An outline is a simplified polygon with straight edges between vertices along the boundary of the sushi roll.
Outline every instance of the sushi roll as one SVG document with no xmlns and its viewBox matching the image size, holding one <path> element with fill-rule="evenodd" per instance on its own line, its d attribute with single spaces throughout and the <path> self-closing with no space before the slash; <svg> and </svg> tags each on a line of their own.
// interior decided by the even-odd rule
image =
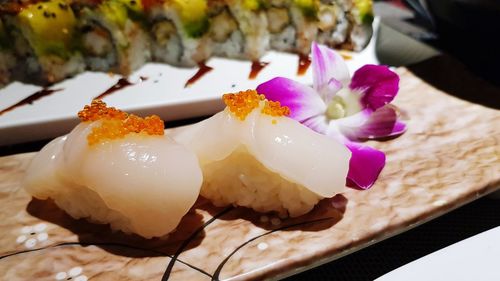
<svg viewBox="0 0 500 281">
<path fill-rule="evenodd" d="M 372 0 L 343 0 L 341 1 L 331 1 L 326 4 L 321 4 L 318 11 L 319 29 L 319 33 L 316 40 L 319 43 L 327 45 L 331 47 L 348 50 L 361 51 L 369 42 L 373 33 L 372 25 L 373 17 Z"/>
<path fill-rule="evenodd" d="M 268 29 L 268 23 L 265 11 L 267 7 L 267 1 L 253 0 L 227 0 L 223 1 L 217 0 L 209 0 L 210 14 L 210 33 L 214 46 L 214 55 L 219 56 L 256 61 L 260 59 L 270 47 L 269 43 L 270 37 Z"/>
<path fill-rule="evenodd" d="M 208 7 L 206 0 L 167 0 L 165 1 L 149 1 L 146 7 L 148 20 L 151 26 L 149 29 L 151 34 L 152 55 L 154 60 L 167 63 L 178 66 L 194 66 L 209 59 L 212 54 L 212 46 L 208 32 L 209 28 L 209 22 L 207 12 Z"/>
<path fill-rule="evenodd" d="M 163 236 L 174 230 L 197 199 L 202 181 L 202 174 L 195 154 L 165 135 L 162 121 L 156 116 L 142 118 L 108 107 L 102 101 L 94 101 L 90 106 L 86 106 L 79 114 L 81 121 L 67 136 L 57 138 L 44 147 L 36 156 L 28 168 L 23 183 L 27 192 L 40 200 L 52 198 L 57 205 L 75 219 L 84 218 L 96 223 L 109 224 L 113 230 L 120 230 L 126 233 L 134 233 L 147 238 Z"/>
<path fill-rule="evenodd" d="M 271 1 L 271 6 L 267 11 L 267 15 L 269 23 L 269 29 L 271 33 L 271 44 L 272 48 L 280 51 L 295 52 L 302 54 L 308 54 L 310 50 L 310 45 L 316 38 L 318 30 L 317 12 L 319 1 L 313 0 L 294 0 L 292 1 L 280 0 Z"/>
<path fill-rule="evenodd" d="M 53 83 L 74 75 L 84 70 L 83 58 L 78 50 L 77 41 L 77 19 L 66 0 L 50 0 L 46 1 L 8 2 L 0 4 L 0 8 L 5 27 L 9 32 L 13 42 L 11 46 L 19 63 L 16 67 L 16 72 L 22 75 L 21 79 L 45 83 Z"/>
<path fill-rule="evenodd" d="M 329 198 L 342 191 L 345 186 L 351 152 L 342 144 L 315 132 L 286 116 L 291 111 L 277 102 L 268 101 L 254 90 L 224 95 L 223 99 L 227 106 L 223 111 L 195 125 L 182 129 L 172 134 L 173 138 L 196 153 L 203 173 L 203 183 L 200 194 L 217 206 L 232 205 L 248 207 L 260 212 L 268 212 L 273 211 L 294 217 L 307 213 L 323 198 Z"/>
<path fill-rule="evenodd" d="M 153 0 L 11 0 L 0 3 L 0 75 L 0 84 L 13 78 L 44 84 L 57 82 L 87 69 L 95 71 L 115 72 L 126 76 L 149 61 L 164 62 L 175 66 L 192 67 L 203 63 L 212 57 L 216 56 L 257 61 L 270 49 L 308 55 L 313 41 L 337 48 L 360 51 L 367 45 L 372 34 L 372 0 Z"/>
<path fill-rule="evenodd" d="M 148 7 L 149 20 L 152 24 L 151 32 L 152 44 L 152 51 L 154 60 L 161 61 L 180 66 L 193 66 L 204 62 L 212 56 L 217 56 L 241 59 L 258 60 L 269 48 L 269 33 L 267 29 L 267 19 L 264 12 L 265 6 L 264 1 L 250 0 L 170 0 L 163 3 L 154 1 Z"/>
<path fill-rule="evenodd" d="M 74 0 L 72 6 L 79 20 L 78 25 L 79 31 L 81 35 L 81 47 L 84 55 L 87 68 L 94 71 L 109 71 L 118 73 L 124 75 L 129 75 L 133 70 L 137 69 L 150 60 L 150 44 L 147 34 L 144 29 L 146 26 L 146 21 L 141 0 Z"/>
<path fill-rule="evenodd" d="M 305 55 L 309 55 L 311 43 L 315 41 L 332 47 L 360 51 L 367 45 L 372 34 L 372 29 L 371 24 L 373 19 L 372 12 L 371 0 L 330 0 L 326 1 L 314 0 L 295 0 L 291 1 L 279 0 L 273 0 L 267 10 L 267 16 L 269 24 L 269 30 L 271 34 L 271 47 L 279 51 L 294 52 Z"/>
<path fill-rule="evenodd" d="M 11 39 L 9 37 L 1 19 L 0 20 L 0 87 L 10 82 L 11 78 L 12 71 L 16 63 L 16 59 L 14 53 L 13 46 L 9 43 Z"/>
</svg>

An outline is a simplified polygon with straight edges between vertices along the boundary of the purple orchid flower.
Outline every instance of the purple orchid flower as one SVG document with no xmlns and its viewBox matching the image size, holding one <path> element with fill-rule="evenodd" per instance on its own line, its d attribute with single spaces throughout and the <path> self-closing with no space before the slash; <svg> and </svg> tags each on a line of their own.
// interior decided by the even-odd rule
<svg viewBox="0 0 500 281">
<path fill-rule="evenodd" d="M 385 66 L 371 65 L 366 65 L 357 70 L 351 79 L 346 65 L 341 56 L 327 47 L 313 43 L 312 50 L 313 88 L 283 77 L 277 77 L 258 86 L 256 90 L 270 100 L 279 101 L 282 105 L 290 107 L 291 113 L 290 117 L 300 122 L 314 130 L 343 142 L 352 152 L 347 180 L 347 186 L 368 189 L 373 185 L 385 164 L 385 153 L 357 142 L 365 140 L 384 138 L 400 135 L 406 130 L 406 126 L 400 119 L 396 108 L 389 104 L 394 98 L 398 92 L 399 76 Z"/>
</svg>

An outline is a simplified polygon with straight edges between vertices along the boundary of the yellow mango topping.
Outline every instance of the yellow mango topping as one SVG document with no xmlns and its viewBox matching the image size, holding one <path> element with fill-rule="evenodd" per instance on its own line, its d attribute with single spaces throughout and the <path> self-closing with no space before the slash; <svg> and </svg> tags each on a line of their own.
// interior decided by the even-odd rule
<svg viewBox="0 0 500 281">
<path fill-rule="evenodd" d="M 266 100 L 264 95 L 260 95 L 254 90 L 248 90 L 246 91 L 242 91 L 237 93 L 225 94 L 222 96 L 224 102 L 230 111 L 238 118 L 243 121 L 254 109 L 259 107 L 261 102 L 264 102 L 264 106 L 261 112 L 267 115 L 279 117 L 282 116 L 286 116 L 290 114 L 290 109 L 285 106 L 281 106 L 280 102 L 275 102 Z"/>
<path fill-rule="evenodd" d="M 24 34 L 33 47 L 38 55 L 49 53 L 61 55 L 73 44 L 74 32 L 77 22 L 74 14 L 66 0 L 50 0 L 28 5 L 21 10 L 17 17 L 21 24 L 21 28 Z"/>
<path fill-rule="evenodd" d="M 209 23 L 207 13 L 207 0 L 172 0 L 177 10 L 180 14 L 180 18 L 182 22 L 184 29 L 189 36 L 195 38 L 202 36 L 209 28 Z"/>
<path fill-rule="evenodd" d="M 132 114 L 129 114 L 113 107 L 107 107 L 105 103 L 100 100 L 93 100 L 91 105 L 86 105 L 78 114 L 78 116 L 82 122 L 91 122 L 101 120 L 101 124 L 93 128 L 91 133 L 87 137 L 88 144 L 91 145 L 96 144 L 104 140 L 120 139 L 131 133 L 153 135 L 164 135 L 164 123 L 158 116 L 154 115 L 143 118 Z"/>
</svg>

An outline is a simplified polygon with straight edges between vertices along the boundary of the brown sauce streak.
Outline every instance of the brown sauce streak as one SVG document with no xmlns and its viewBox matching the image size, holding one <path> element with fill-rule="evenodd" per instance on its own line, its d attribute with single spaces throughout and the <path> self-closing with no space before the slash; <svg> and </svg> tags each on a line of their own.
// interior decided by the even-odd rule
<svg viewBox="0 0 500 281">
<path fill-rule="evenodd" d="M 299 60 L 298 64 L 297 75 L 300 76 L 304 75 L 307 71 L 311 63 L 311 59 L 309 55 L 307 55 L 299 54 Z"/>
<path fill-rule="evenodd" d="M 130 86 L 134 84 L 129 81 L 125 78 L 120 78 L 116 83 L 98 96 L 93 99 L 101 99 L 113 93 L 122 89 Z"/>
<path fill-rule="evenodd" d="M 185 84 L 185 88 L 190 86 L 200 79 L 202 77 L 207 73 L 213 70 L 213 68 L 204 64 L 205 63 L 200 63 L 198 64 L 199 68 L 198 70 Z"/>
<path fill-rule="evenodd" d="M 251 71 L 249 74 L 248 79 L 252 80 L 256 78 L 261 71 L 268 65 L 269 65 L 269 62 L 267 62 L 253 61 L 251 67 Z"/>
<path fill-rule="evenodd" d="M 15 109 L 16 108 L 27 104 L 31 104 L 35 101 L 44 97 L 53 94 L 51 93 L 57 92 L 62 90 L 64 89 L 49 89 L 43 88 L 45 89 L 40 90 L 18 102 L 15 104 L 0 111 L 0 115 Z"/>
</svg>

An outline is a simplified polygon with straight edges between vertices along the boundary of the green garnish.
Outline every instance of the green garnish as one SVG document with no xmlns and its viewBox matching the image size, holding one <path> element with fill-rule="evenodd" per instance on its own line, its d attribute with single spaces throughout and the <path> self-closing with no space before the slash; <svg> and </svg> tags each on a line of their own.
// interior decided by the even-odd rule
<svg viewBox="0 0 500 281">
<path fill-rule="evenodd" d="M 372 1 L 370 0 L 354 0 L 354 4 L 357 9 L 358 9 L 360 22 L 364 24 L 371 24 L 373 21 L 374 16 L 373 15 Z"/>
<path fill-rule="evenodd" d="M 301 10 L 304 16 L 308 19 L 314 20 L 317 19 L 318 11 L 318 6 L 319 6 L 316 0 L 293 0 L 295 5 Z"/>
</svg>

